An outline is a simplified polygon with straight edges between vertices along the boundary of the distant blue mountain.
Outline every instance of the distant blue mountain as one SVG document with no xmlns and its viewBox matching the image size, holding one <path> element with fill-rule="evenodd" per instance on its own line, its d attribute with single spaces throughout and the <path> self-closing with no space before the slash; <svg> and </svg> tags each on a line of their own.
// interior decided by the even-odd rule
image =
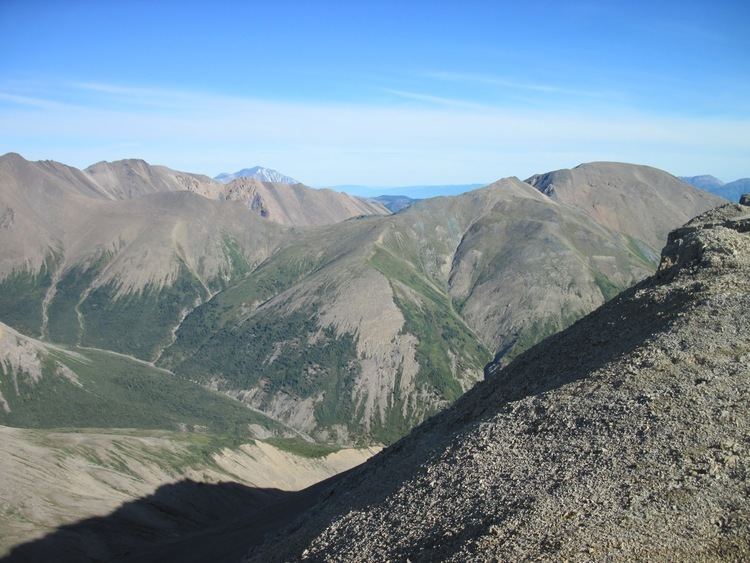
<svg viewBox="0 0 750 563">
<path fill-rule="evenodd" d="M 725 183 L 713 176 L 709 175 L 701 175 L 689 177 L 680 177 L 681 180 L 689 184 L 724 198 L 730 201 L 735 202 L 739 201 L 740 196 L 750 192 L 750 178 L 742 178 L 729 183 Z"/>
</svg>

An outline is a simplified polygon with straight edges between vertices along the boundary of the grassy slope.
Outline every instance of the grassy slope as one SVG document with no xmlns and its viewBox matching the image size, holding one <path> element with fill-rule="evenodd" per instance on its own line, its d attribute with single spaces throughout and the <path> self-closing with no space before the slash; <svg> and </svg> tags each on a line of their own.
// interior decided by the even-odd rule
<svg viewBox="0 0 750 563">
<path fill-rule="evenodd" d="M 44 361 L 43 378 L 34 384 L 21 374 L 16 374 L 20 392 L 16 394 L 12 380 L 14 374 L 8 373 L 6 367 L 0 365 L 0 388 L 11 409 L 10 413 L 0 412 L 0 424 L 20 427 L 43 428 L 76 427 L 165 429 L 169 430 L 188 429 L 241 439 L 247 437 L 248 424 L 257 424 L 273 431 L 282 431 L 281 425 L 227 397 L 165 372 L 125 358 L 104 352 L 86 350 L 81 352 L 83 360 L 61 351 L 51 350 Z M 82 386 L 77 386 L 55 373 L 55 361 L 72 369 Z"/>
<path fill-rule="evenodd" d="M 79 307 L 84 320 L 83 333 L 81 340 L 84 345 L 108 349 L 146 359 L 152 359 L 159 349 L 168 342 L 170 331 L 179 323 L 185 310 L 192 309 L 198 301 L 207 297 L 205 290 L 198 280 L 192 275 L 186 266 L 181 265 L 177 278 L 173 284 L 160 287 L 147 287 L 141 292 L 118 297 L 118 287 L 112 283 L 102 285 L 93 290 Z"/>
<path fill-rule="evenodd" d="M 417 347 L 417 359 L 420 365 L 418 381 L 434 388 L 441 398 L 451 402 L 460 396 L 462 390 L 451 370 L 451 354 L 458 359 L 459 368 L 481 371 L 492 356 L 454 310 L 450 298 L 434 286 L 410 264 L 402 260 L 383 248 L 378 248 L 369 262 L 392 282 L 397 281 L 411 289 L 419 298 L 419 302 L 414 301 L 413 294 L 407 295 L 394 285 L 394 297 L 405 318 L 403 331 L 416 336 L 419 340 Z"/>
<path fill-rule="evenodd" d="M 53 254 L 48 256 L 39 272 L 31 272 L 24 270 L 15 271 L 0 281 L 0 320 L 8 325 L 25 334 L 36 337 L 40 336 L 42 323 L 42 305 L 45 295 L 51 284 L 52 274 L 59 260 L 59 256 Z"/>
</svg>

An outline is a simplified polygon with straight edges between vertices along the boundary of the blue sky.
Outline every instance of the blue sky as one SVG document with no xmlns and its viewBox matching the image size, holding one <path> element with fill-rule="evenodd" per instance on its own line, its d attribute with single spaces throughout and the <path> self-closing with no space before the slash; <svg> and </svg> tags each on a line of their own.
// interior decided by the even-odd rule
<svg viewBox="0 0 750 563">
<path fill-rule="evenodd" d="M 118 2 L 2 0 L 0 4 L 0 152 L 16 151 L 31 159 L 55 159 L 80 167 L 99 160 L 137 157 L 179 169 L 214 174 L 257 164 L 272 167 L 312 185 L 361 184 L 396 185 L 488 182 L 509 175 L 523 176 L 593 160 L 618 160 L 655 165 L 680 175 L 712 173 L 728 181 L 750 173 L 750 1 L 674 2 L 665 1 L 477 2 Z"/>
</svg>

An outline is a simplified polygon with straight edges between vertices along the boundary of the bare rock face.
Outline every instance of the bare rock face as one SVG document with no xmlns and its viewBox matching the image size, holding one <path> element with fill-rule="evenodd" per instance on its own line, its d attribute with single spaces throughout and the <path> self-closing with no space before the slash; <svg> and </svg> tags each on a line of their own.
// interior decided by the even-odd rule
<svg viewBox="0 0 750 563">
<path fill-rule="evenodd" d="M 739 202 L 741 205 L 750 206 L 750 193 L 746 193 L 748 194 L 743 194 L 740 198 Z"/>
<path fill-rule="evenodd" d="M 673 277 L 679 271 L 686 268 L 698 269 L 719 268 L 731 269 L 741 266 L 737 261 L 747 262 L 748 253 L 748 237 L 739 235 L 750 232 L 750 210 L 742 205 L 733 204 L 723 206 L 708 212 L 689 222 L 684 226 L 671 232 L 663 252 L 658 272 L 658 278 Z"/>
<path fill-rule="evenodd" d="M 750 559 L 750 441 L 750 316 L 747 305 L 750 294 L 750 208 L 733 203 L 703 214 L 670 234 L 659 273 L 625 292 L 564 331 L 543 341 L 506 367 L 488 366 L 488 377 L 447 410 L 424 423 L 405 438 L 359 468 L 322 488 L 316 503 L 287 528 L 249 552 L 248 561 L 290 560 L 335 561 L 400 560 L 423 561 L 550 560 L 555 561 L 630 560 L 737 561 Z"/>
</svg>

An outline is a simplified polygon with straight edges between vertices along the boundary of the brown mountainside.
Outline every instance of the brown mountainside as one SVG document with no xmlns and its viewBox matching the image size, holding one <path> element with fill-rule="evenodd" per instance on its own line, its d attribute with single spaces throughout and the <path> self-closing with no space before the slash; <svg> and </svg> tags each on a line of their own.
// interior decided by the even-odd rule
<svg viewBox="0 0 750 563">
<path fill-rule="evenodd" d="M 646 166 L 612 162 L 595 162 L 580 165 L 572 169 L 564 169 L 533 176 L 525 181 L 558 201 L 579 207 L 601 224 L 631 237 L 645 241 L 658 252 L 663 245 L 668 232 L 677 225 L 682 224 L 708 208 L 724 204 L 724 200 L 707 192 L 688 186 L 677 178 L 661 170 Z"/>
</svg>

